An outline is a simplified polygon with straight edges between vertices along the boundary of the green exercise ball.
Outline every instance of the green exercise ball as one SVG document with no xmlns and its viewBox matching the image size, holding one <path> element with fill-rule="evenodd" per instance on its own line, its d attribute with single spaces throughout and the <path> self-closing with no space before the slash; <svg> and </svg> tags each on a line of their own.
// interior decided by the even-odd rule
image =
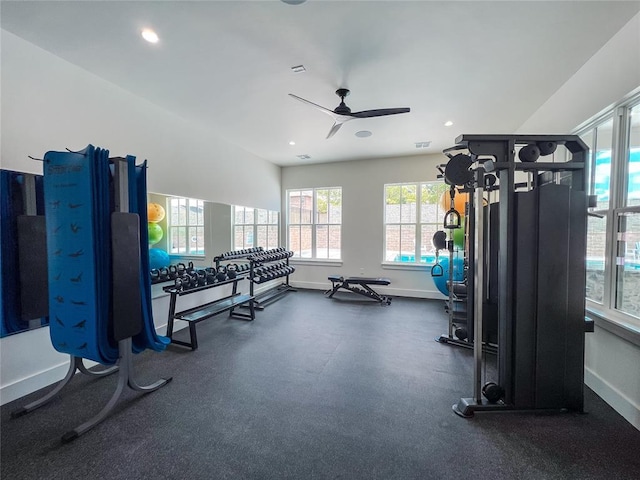
<svg viewBox="0 0 640 480">
<path fill-rule="evenodd" d="M 148 224 L 148 244 L 153 245 L 159 242 L 163 237 L 163 233 L 164 233 L 162 228 L 159 224 L 150 222 Z"/>
</svg>

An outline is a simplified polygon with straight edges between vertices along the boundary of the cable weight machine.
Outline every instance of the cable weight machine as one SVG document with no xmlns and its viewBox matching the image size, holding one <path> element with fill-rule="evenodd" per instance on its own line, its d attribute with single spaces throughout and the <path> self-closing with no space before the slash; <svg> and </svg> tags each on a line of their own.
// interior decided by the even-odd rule
<svg viewBox="0 0 640 480">
<path fill-rule="evenodd" d="M 584 317 L 587 196 L 585 167 L 589 149 L 578 136 L 570 135 L 462 135 L 456 139 L 456 145 L 443 153 L 461 152 L 451 157 L 444 172 L 447 183 L 471 189 L 469 237 L 468 288 L 473 315 L 473 397 L 462 398 L 452 408 L 461 417 L 471 417 L 477 411 L 534 410 L 583 411 L 584 353 L 584 333 L 590 329 Z M 483 326 L 490 289 L 495 288 L 497 299 L 497 381 L 482 382 Z M 553 154 L 559 145 L 569 152 L 569 161 L 537 161 L 539 157 Z M 483 209 L 485 191 L 493 189 L 498 188 L 498 205 Z M 497 250 L 488 250 L 493 257 L 487 262 L 486 238 L 496 238 Z M 527 182 L 515 182 L 522 175 L 527 175 Z M 490 266 L 495 266 L 494 274 L 487 278 Z M 497 180 L 493 186 L 490 179 L 493 174 Z"/>
</svg>

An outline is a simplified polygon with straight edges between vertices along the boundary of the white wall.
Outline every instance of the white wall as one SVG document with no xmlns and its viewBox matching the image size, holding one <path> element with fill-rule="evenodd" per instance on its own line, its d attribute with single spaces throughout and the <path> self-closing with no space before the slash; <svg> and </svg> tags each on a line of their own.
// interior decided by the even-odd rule
<svg viewBox="0 0 640 480">
<path fill-rule="evenodd" d="M 47 150 L 82 149 L 88 144 L 108 148 L 113 156 L 136 155 L 139 160 L 149 159 L 148 186 L 150 191 L 182 196 L 190 196 L 223 203 L 246 205 L 280 211 L 280 168 L 220 139 L 213 133 L 165 111 L 3 30 L 1 34 L 1 168 L 42 174 L 42 163 L 28 159 L 28 155 L 41 158 Z M 57 353 L 51 346 L 48 327 L 0 339 L 0 403 L 5 403 L 58 380 L 64 376 L 68 357 Z M 154 313 L 156 325 L 166 324 L 167 297 L 154 300 Z"/>
<path fill-rule="evenodd" d="M 331 284 L 327 279 L 327 275 L 386 277 L 392 281 L 390 287 L 376 287 L 377 291 L 385 294 L 431 298 L 444 298 L 437 290 L 426 266 L 415 269 L 382 267 L 383 253 L 384 183 L 434 181 L 437 175 L 436 165 L 446 162 L 447 158 L 443 155 L 419 155 L 407 157 L 365 160 L 314 165 L 287 167 L 282 168 L 283 208 L 286 208 L 285 189 L 316 187 L 342 187 L 342 263 L 333 266 L 323 263 L 319 266 L 296 262 L 296 272 L 291 278 L 292 285 L 308 288 L 327 289 Z M 286 240 L 286 230 L 282 229 L 282 238 Z"/>
<path fill-rule="evenodd" d="M 523 133 L 568 133 L 590 118 L 623 98 L 640 87 L 640 14 L 638 14 L 606 44 L 518 130 Z M 594 333 L 587 334 L 585 358 L 585 383 L 637 428 L 640 429 L 640 347 L 601 328 L 596 328 Z"/>
</svg>

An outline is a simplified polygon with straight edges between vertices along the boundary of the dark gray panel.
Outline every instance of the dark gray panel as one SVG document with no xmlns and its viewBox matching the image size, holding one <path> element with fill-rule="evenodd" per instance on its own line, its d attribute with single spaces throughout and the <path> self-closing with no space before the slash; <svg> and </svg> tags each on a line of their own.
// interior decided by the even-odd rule
<svg viewBox="0 0 640 480">
<path fill-rule="evenodd" d="M 537 331 L 536 408 L 564 408 L 565 349 L 567 344 L 568 303 L 568 270 L 570 210 L 570 188 L 564 185 L 546 184 L 537 189 L 539 197 L 538 264 Z"/>
<path fill-rule="evenodd" d="M 26 321 L 48 316 L 49 312 L 48 297 L 48 275 L 46 233 L 45 216 L 35 216 L 19 215 L 17 220 L 19 270 L 21 313 L 21 320 Z"/>
<path fill-rule="evenodd" d="M 139 219 L 138 215 L 133 213 L 116 212 L 111 215 L 112 237 L 113 267 L 113 319 L 114 339 L 118 341 L 138 334 L 142 328 L 142 305 L 140 287 L 140 248 Z"/>
<path fill-rule="evenodd" d="M 516 220 L 515 225 L 515 259 L 513 293 L 515 322 L 513 339 L 514 345 L 514 404 L 518 408 L 535 408 L 535 380 L 536 358 L 535 343 L 536 333 L 537 263 L 538 256 L 537 233 L 537 190 L 529 192 L 516 193 L 515 199 Z"/>
</svg>

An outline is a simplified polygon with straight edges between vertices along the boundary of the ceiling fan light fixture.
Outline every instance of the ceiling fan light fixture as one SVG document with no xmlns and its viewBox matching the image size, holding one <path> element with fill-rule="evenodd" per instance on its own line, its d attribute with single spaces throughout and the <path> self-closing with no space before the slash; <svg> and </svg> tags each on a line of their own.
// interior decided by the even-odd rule
<svg viewBox="0 0 640 480">
<path fill-rule="evenodd" d="M 355 133 L 355 136 L 360 138 L 364 138 L 372 136 L 372 132 L 367 130 L 362 130 Z"/>
<path fill-rule="evenodd" d="M 143 39 L 150 43 L 154 43 L 152 44 L 158 43 L 159 39 L 159 38 L 156 32 L 151 29 L 147 28 L 146 28 L 142 30 L 141 35 Z"/>
</svg>

